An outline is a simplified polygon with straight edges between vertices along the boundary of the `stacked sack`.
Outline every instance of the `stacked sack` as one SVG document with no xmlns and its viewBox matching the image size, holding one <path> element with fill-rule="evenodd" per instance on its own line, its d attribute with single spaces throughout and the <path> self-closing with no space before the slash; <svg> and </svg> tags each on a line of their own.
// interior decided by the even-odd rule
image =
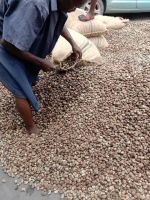
<svg viewBox="0 0 150 200">
<path fill-rule="evenodd" d="M 100 54 L 100 50 L 103 49 L 107 48 L 109 45 L 105 37 L 105 34 L 109 32 L 111 30 L 117 30 L 123 28 L 129 20 L 124 19 L 119 17 L 115 17 L 96 15 L 94 19 L 90 21 L 85 22 L 81 22 L 78 18 L 79 15 L 86 14 L 84 10 L 80 9 L 75 9 L 77 10 L 68 14 L 68 19 L 66 23 L 67 28 L 69 28 L 69 31 L 75 41 L 81 49 L 83 54 L 83 59 L 88 61 L 97 62 L 102 62 L 102 59 Z M 55 61 L 62 61 L 68 57 L 72 52 L 71 46 L 64 38 L 60 37 L 54 49 L 53 53 L 53 57 Z M 62 49 L 64 49 L 63 53 Z"/>
<path fill-rule="evenodd" d="M 89 40 L 86 37 L 79 33 L 73 30 L 69 29 L 68 29 L 72 37 L 77 44 L 80 48 L 82 51 L 82 58 L 83 60 L 98 63 L 102 63 L 102 59 L 99 51 L 95 45 Z M 52 58 L 54 62 L 59 63 L 67 59 L 72 53 L 72 48 L 69 42 L 61 36 L 60 36 L 58 40 L 52 53 Z"/>
<path fill-rule="evenodd" d="M 80 33 L 89 39 L 96 45 L 99 50 L 104 49 L 108 47 L 108 43 L 104 36 L 107 32 L 107 28 L 106 24 L 102 21 L 96 18 L 90 21 L 84 22 L 80 21 L 78 18 L 79 15 L 86 14 L 84 10 L 80 9 L 76 9 L 76 11 L 68 14 L 68 19 L 66 23 L 67 28 L 73 29 L 75 31 Z"/>
</svg>

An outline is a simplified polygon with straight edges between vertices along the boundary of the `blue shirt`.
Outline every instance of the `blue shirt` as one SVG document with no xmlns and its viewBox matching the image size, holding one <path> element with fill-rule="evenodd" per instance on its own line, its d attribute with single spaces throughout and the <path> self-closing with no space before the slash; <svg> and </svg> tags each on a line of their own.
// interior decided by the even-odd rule
<svg viewBox="0 0 150 200">
<path fill-rule="evenodd" d="M 1 0 L 0 5 L 0 37 L 1 37 L 15 46 L 19 49 L 23 51 L 28 51 L 38 56 L 43 58 L 51 52 L 63 28 L 65 22 L 67 18 L 66 14 L 59 10 L 57 6 L 57 0 Z"/>
<path fill-rule="evenodd" d="M 60 10 L 58 10 L 57 4 L 57 0 L 0 0 L 0 37 L 12 44 L 20 50 L 29 52 L 39 57 L 44 58 L 51 52 L 55 45 L 61 33 L 67 18 L 67 15 Z M 37 101 L 32 91 L 31 85 L 33 81 L 35 81 L 39 72 L 40 68 L 36 66 L 32 66 L 27 63 L 25 63 L 10 55 L 0 46 L 0 81 L 6 86 L 12 85 L 10 87 L 6 87 L 17 96 L 21 96 L 28 99 L 35 110 L 39 109 Z"/>
</svg>

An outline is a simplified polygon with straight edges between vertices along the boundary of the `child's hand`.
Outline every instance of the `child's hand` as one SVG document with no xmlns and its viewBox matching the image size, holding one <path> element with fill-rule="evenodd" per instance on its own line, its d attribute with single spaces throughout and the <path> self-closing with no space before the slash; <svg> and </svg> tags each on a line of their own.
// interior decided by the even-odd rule
<svg viewBox="0 0 150 200">
<path fill-rule="evenodd" d="M 44 72 L 49 72 L 55 69 L 55 68 L 52 62 L 51 62 L 47 60 L 43 59 L 42 66 L 41 67 Z"/>
<path fill-rule="evenodd" d="M 75 43 L 72 45 L 73 54 L 75 55 L 76 59 L 81 59 L 82 57 L 82 52 L 79 46 Z"/>
</svg>

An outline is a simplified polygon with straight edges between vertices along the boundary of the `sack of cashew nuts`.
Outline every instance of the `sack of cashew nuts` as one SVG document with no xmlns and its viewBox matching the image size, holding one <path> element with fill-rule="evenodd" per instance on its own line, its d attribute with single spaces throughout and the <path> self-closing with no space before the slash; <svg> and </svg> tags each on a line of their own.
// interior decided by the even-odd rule
<svg viewBox="0 0 150 200">
<path fill-rule="evenodd" d="M 107 30 L 117 30 L 121 29 L 126 26 L 129 21 L 129 19 L 125 19 L 120 17 L 107 16 L 97 15 L 96 14 L 95 19 L 102 23 L 106 26 Z"/>
<path fill-rule="evenodd" d="M 99 51 L 95 45 L 89 40 L 84 36 L 77 32 L 70 29 L 68 29 L 72 37 L 77 44 L 80 48 L 82 51 L 82 58 L 83 60 L 98 63 L 102 63 L 102 58 Z M 63 61 L 69 57 L 72 53 L 72 48 L 69 42 L 61 36 L 60 36 L 52 53 L 52 57 L 53 61 L 58 63 Z"/>
<path fill-rule="evenodd" d="M 90 41 L 95 44 L 98 49 L 100 50 L 108 48 L 109 45 L 106 39 L 103 35 L 101 35 L 97 37 L 93 37 L 89 38 Z"/>
<path fill-rule="evenodd" d="M 85 13 L 84 12 L 84 11 L 80 9 L 75 9 L 77 10 L 68 14 L 68 19 L 66 23 L 67 28 L 69 28 L 75 31 L 80 33 L 89 38 L 92 37 L 96 37 L 100 35 L 105 34 L 107 31 L 106 25 L 98 20 L 96 19 L 90 20 L 92 21 L 83 22 L 78 19 L 78 16 Z"/>
<path fill-rule="evenodd" d="M 95 37 L 101 34 L 103 34 L 109 30 L 116 30 L 121 29 L 126 26 L 126 25 L 129 21 L 129 19 L 125 19 L 120 17 L 106 16 L 100 15 L 96 15 L 94 19 L 90 21 L 86 22 L 81 22 L 78 18 L 79 15 L 86 14 L 86 13 L 84 10 L 80 9 L 76 9 L 75 11 L 68 14 L 68 19 L 66 23 L 66 26 L 82 34 L 87 37 Z"/>
</svg>

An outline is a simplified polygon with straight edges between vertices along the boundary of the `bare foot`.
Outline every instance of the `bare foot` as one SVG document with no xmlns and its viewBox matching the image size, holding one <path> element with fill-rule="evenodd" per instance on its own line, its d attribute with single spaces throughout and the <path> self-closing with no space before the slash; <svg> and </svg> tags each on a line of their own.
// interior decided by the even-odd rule
<svg viewBox="0 0 150 200">
<path fill-rule="evenodd" d="M 31 127 L 26 127 L 27 132 L 29 135 L 34 134 L 38 135 L 40 132 L 40 130 L 35 124 Z"/>
<path fill-rule="evenodd" d="M 87 13 L 87 15 L 81 15 L 78 17 L 80 21 L 86 22 L 91 20 L 94 19 L 94 14 L 90 13 Z"/>
</svg>

